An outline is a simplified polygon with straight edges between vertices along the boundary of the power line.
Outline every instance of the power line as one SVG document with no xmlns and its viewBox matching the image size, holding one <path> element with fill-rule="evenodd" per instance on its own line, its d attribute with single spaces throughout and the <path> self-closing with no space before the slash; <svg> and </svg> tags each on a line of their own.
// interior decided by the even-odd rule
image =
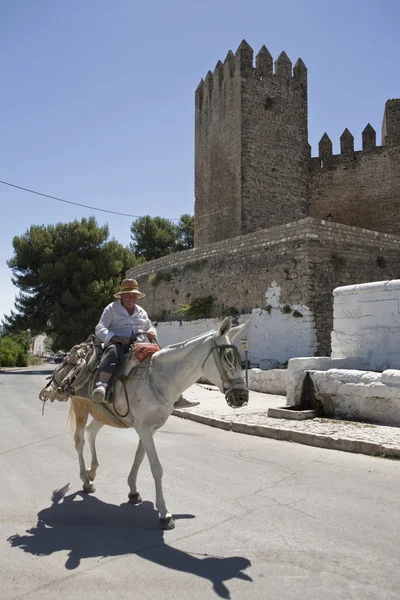
<svg viewBox="0 0 400 600">
<path fill-rule="evenodd" d="M 86 208 L 92 210 L 99 211 L 116 215 L 129 217 L 134 218 L 141 218 L 141 216 L 118 212 L 91 206 L 67 200 L 61 198 L 46 194 L 27 188 L 14 184 L 4 181 L 0 180 L 0 184 L 1 184 L 18 189 L 37 195 L 65 203 Z M 167 220 L 174 221 L 179 221 L 179 218 L 171 218 Z"/>
<path fill-rule="evenodd" d="M 25 187 L 1 180 L 0 179 L 0 184 L 1 184 L 24 191 L 33 194 L 65 203 L 81 207 L 87 208 L 91 210 L 122 216 L 130 217 L 135 219 L 142 218 L 144 215 L 135 215 L 114 211 L 91 206 L 84 204 L 72 201 L 67 200 L 30 189 Z M 224 211 L 231 207 L 226 206 L 222 208 L 212 212 L 199 215 L 194 215 L 194 219 L 199 219 L 211 216 Z M 167 220 L 172 221 L 180 221 L 180 218 L 167 218 Z"/>
</svg>

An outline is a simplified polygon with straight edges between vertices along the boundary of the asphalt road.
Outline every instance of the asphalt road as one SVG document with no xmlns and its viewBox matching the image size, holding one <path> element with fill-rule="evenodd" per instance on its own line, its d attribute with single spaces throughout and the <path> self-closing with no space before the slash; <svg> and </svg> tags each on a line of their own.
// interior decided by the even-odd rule
<svg viewBox="0 0 400 600">
<path fill-rule="evenodd" d="M 0 598 L 32 600 L 166 599 L 170 600 L 219 598 L 281 600 L 399 600 L 400 594 L 400 462 L 315 448 L 227 432 L 173 417 L 155 437 L 164 470 L 164 490 L 168 508 L 176 518 L 176 530 L 161 532 L 153 505 L 154 487 L 146 460 L 143 464 L 138 487 L 145 501 L 138 507 L 127 504 L 127 476 L 133 460 L 136 443 L 136 432 L 104 428 L 98 435 L 99 467 L 95 495 L 82 494 L 75 451 L 66 423 L 68 406 L 59 403 L 49 404 L 43 417 L 37 393 L 46 380 L 40 371 L 0 373 L 0 476 Z M 55 491 L 70 485 L 62 500 L 62 492 Z"/>
</svg>

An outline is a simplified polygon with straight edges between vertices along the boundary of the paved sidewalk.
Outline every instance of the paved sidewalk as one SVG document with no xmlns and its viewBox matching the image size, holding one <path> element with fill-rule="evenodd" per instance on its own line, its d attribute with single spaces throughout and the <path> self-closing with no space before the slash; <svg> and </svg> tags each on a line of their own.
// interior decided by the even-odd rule
<svg viewBox="0 0 400 600">
<path fill-rule="evenodd" d="M 266 394 L 250 391 L 249 403 L 246 407 L 234 410 L 227 405 L 224 397 L 215 386 L 195 384 L 184 393 L 185 400 L 201 402 L 198 407 L 175 409 L 173 415 L 193 420 L 211 426 L 242 433 L 326 448 L 364 454 L 400 458 L 400 427 L 394 427 L 330 419 L 318 418 L 301 421 L 294 421 L 283 419 L 268 418 L 267 411 L 269 407 L 284 407 L 287 399 L 283 396 Z"/>
</svg>

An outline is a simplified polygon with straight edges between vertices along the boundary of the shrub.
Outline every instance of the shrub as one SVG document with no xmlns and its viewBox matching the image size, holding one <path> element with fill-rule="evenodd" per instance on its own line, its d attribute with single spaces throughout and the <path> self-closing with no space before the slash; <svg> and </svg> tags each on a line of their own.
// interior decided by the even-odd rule
<svg viewBox="0 0 400 600">
<path fill-rule="evenodd" d="M 346 263 L 346 259 L 342 256 L 337 254 L 338 253 L 332 253 L 331 258 L 330 256 L 330 261 L 335 271 L 336 270 L 340 270 L 345 267 Z"/>
<path fill-rule="evenodd" d="M 212 316 L 211 314 L 213 302 L 213 296 L 208 296 L 206 297 L 201 297 L 193 298 L 191 302 L 183 305 L 181 307 L 177 312 L 183 317 L 189 320 L 199 319 L 204 318 L 208 318 Z"/>
<path fill-rule="evenodd" d="M 386 267 L 387 264 L 385 258 L 382 256 L 377 256 L 376 263 L 378 267 L 382 268 Z"/>
</svg>

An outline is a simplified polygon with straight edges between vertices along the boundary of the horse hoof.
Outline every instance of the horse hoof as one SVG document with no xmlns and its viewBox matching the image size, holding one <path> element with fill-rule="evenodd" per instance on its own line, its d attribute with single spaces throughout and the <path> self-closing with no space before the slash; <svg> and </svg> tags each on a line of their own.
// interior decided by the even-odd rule
<svg viewBox="0 0 400 600">
<path fill-rule="evenodd" d="M 160 518 L 159 520 L 160 528 L 164 530 L 171 530 L 175 528 L 175 522 L 172 516 L 168 516 L 170 517 Z"/>
<path fill-rule="evenodd" d="M 135 505 L 142 503 L 142 498 L 139 493 L 130 493 L 128 496 L 129 502 Z"/>
<path fill-rule="evenodd" d="M 94 493 L 96 490 L 95 486 L 91 483 L 89 484 L 83 484 L 83 490 L 84 492 L 89 494 L 90 493 Z"/>
</svg>

